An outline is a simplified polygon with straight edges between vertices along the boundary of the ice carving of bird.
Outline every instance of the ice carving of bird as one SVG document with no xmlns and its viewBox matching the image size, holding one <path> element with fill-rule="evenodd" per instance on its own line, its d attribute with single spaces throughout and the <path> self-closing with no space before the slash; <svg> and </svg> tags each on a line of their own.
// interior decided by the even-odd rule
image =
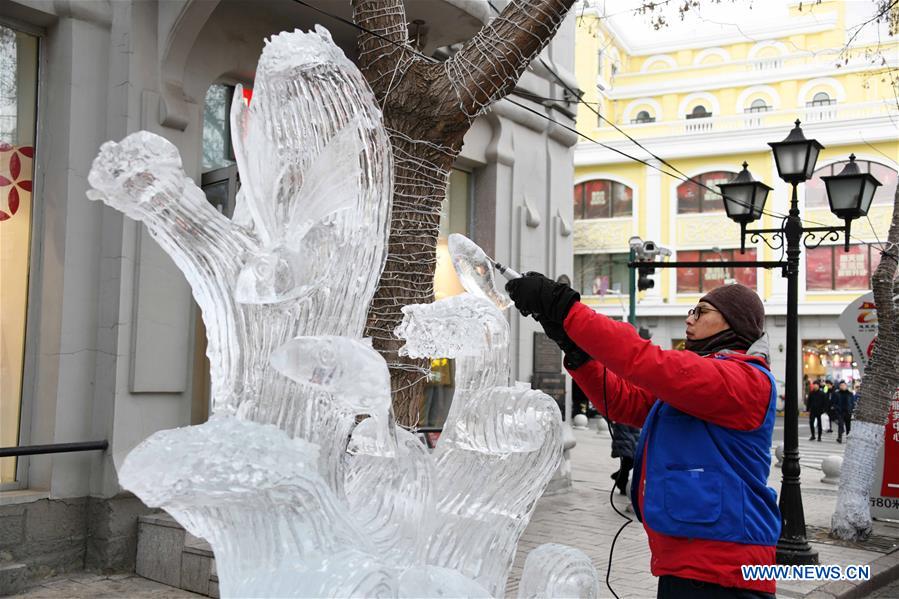
<svg viewBox="0 0 899 599">
<path fill-rule="evenodd" d="M 304 173 L 292 160 L 282 160 L 269 154 L 273 146 L 262 125 L 251 122 L 251 114 L 238 85 L 231 111 L 235 158 L 244 183 L 235 210 L 235 220 L 251 223 L 262 246 L 248 255 L 236 281 L 235 300 L 247 304 L 272 304 L 303 297 L 324 284 L 332 267 L 331 258 L 334 249 L 346 241 L 346 223 L 341 223 L 341 215 L 354 206 L 361 192 L 360 137 L 361 126 L 359 120 L 351 120 L 333 136 Z"/>
</svg>

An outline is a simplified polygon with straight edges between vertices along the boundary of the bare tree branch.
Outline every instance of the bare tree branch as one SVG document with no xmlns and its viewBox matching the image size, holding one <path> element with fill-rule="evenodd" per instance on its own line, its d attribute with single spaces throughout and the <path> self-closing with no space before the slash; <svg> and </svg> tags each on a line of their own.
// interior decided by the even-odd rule
<svg viewBox="0 0 899 599">
<path fill-rule="evenodd" d="M 574 1 L 570 0 L 512 0 L 497 17 L 486 26 L 446 63 L 446 70 L 463 112 L 470 117 L 477 115 L 482 109 L 511 92 L 530 61 L 552 38 Z"/>
<path fill-rule="evenodd" d="M 392 86 L 396 84 L 399 68 L 404 72 L 412 65 L 425 60 L 418 56 L 409 42 L 405 11 L 403 0 L 353 0 L 353 19 L 356 24 L 376 35 L 364 31 L 359 34 L 357 43 L 361 68 L 379 100 L 383 100 Z"/>
<path fill-rule="evenodd" d="M 360 69 L 375 92 L 389 134 L 394 158 L 394 183 L 389 250 L 378 288 L 371 303 L 365 333 L 390 366 L 396 420 L 407 426 L 416 426 L 429 367 L 428 362 L 399 354 L 402 343 L 393 332 L 401 322 L 403 305 L 432 302 L 441 205 L 445 198 L 448 176 L 475 114 L 510 92 L 533 57 L 549 42 L 574 0 L 513 0 L 496 20 L 484 27 L 457 55 L 443 64 L 417 54 L 409 42 L 403 0 L 352 0 L 355 24 L 377 34 L 362 32 L 358 39 Z"/>
</svg>

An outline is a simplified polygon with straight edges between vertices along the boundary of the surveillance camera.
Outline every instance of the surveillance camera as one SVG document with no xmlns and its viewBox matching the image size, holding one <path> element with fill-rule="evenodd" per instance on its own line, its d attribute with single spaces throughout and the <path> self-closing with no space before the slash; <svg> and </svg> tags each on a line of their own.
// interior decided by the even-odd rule
<svg viewBox="0 0 899 599">
<path fill-rule="evenodd" d="M 647 241 L 643 243 L 642 253 L 642 257 L 646 260 L 653 261 L 660 251 L 659 246 L 655 242 L 651 241 Z"/>
<path fill-rule="evenodd" d="M 630 248 L 636 250 L 634 251 L 638 251 L 642 248 L 643 244 L 642 239 L 638 236 L 633 236 L 629 238 L 628 243 Z"/>
<path fill-rule="evenodd" d="M 660 247 L 659 252 L 660 257 L 668 257 L 672 256 L 672 251 L 668 248 Z"/>
</svg>

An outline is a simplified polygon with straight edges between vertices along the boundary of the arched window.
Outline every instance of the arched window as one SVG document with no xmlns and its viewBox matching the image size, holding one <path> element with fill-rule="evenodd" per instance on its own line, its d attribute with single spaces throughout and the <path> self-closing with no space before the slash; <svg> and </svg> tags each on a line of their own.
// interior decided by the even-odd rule
<svg viewBox="0 0 899 599">
<path fill-rule="evenodd" d="M 699 104 L 692 109 L 691 113 L 687 114 L 685 118 L 689 119 L 704 118 L 711 117 L 712 113 L 707 111 L 704 105 Z"/>
<path fill-rule="evenodd" d="M 599 179 L 580 183 L 574 187 L 574 219 L 589 219 L 619 217 L 632 215 L 633 205 L 633 189 L 619 182 L 606 179 Z"/>
<path fill-rule="evenodd" d="M 867 160 L 856 160 L 855 162 L 861 172 L 867 172 L 874 176 L 881 184 L 876 190 L 871 204 L 886 203 L 892 203 L 897 186 L 897 171 L 885 165 Z M 812 178 L 807 181 L 806 190 L 806 208 L 829 207 L 825 186 L 821 176 L 838 175 L 849 161 L 839 161 L 820 168 L 814 172 Z"/>
<path fill-rule="evenodd" d="M 711 171 L 691 178 L 696 182 L 689 181 L 677 186 L 678 213 L 699 213 L 720 211 L 724 209 L 722 196 L 718 192 L 717 184 L 729 182 L 737 174 L 729 171 Z"/>
<path fill-rule="evenodd" d="M 766 112 L 772 108 L 766 104 L 765 99 L 760 99 L 753 100 L 748 108 L 745 109 L 745 112 L 749 113 Z"/>
<path fill-rule="evenodd" d="M 836 103 L 836 101 L 830 98 L 830 97 L 827 93 L 822 91 L 823 92 L 818 92 L 813 96 L 812 101 L 807 103 L 807 106 L 824 106 L 831 105 Z"/>
<path fill-rule="evenodd" d="M 655 118 L 651 116 L 649 112 L 645 110 L 640 110 L 637 114 L 635 118 L 630 121 L 634 124 L 645 123 L 651 123 L 655 121 Z"/>
</svg>

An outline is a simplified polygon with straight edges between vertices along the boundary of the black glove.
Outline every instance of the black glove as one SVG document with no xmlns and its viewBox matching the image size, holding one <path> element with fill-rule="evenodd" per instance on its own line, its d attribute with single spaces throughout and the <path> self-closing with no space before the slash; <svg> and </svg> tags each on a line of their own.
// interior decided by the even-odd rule
<svg viewBox="0 0 899 599">
<path fill-rule="evenodd" d="M 563 363 L 566 368 L 570 370 L 574 370 L 589 361 L 591 357 L 574 343 L 565 332 L 562 324 L 549 320 L 538 318 L 537 320 L 541 325 L 546 335 L 556 343 L 564 353 L 564 359 Z"/>
<path fill-rule="evenodd" d="M 523 316 L 535 315 L 535 320 L 555 323 L 561 325 L 573 304 L 580 299 L 580 295 L 566 284 L 555 282 L 539 273 L 529 272 L 519 278 L 513 279 L 506 284 L 506 289 L 517 308 Z"/>
</svg>

